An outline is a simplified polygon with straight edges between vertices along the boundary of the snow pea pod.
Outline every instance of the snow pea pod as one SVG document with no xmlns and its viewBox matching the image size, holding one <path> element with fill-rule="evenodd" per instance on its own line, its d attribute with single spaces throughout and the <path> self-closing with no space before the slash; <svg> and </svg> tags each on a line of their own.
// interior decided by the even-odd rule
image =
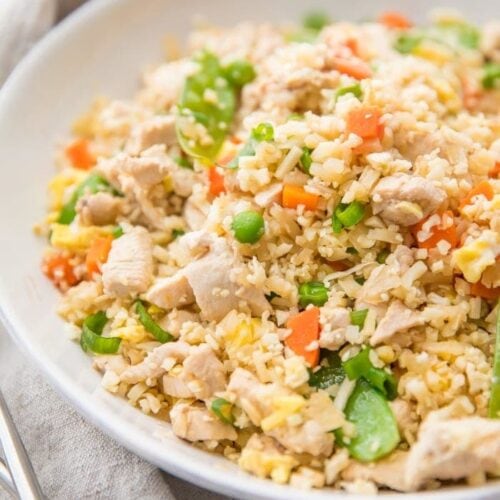
<svg viewBox="0 0 500 500">
<path fill-rule="evenodd" d="M 493 376 L 489 406 L 488 414 L 490 418 L 500 418 L 500 306 L 497 313 L 496 328 L 496 339 L 495 352 L 493 366 Z"/>
<path fill-rule="evenodd" d="M 252 66 L 243 61 L 237 61 L 224 68 L 214 54 L 204 51 L 196 56 L 195 61 L 198 65 L 198 71 L 189 76 L 186 80 L 179 104 L 176 125 L 177 134 L 181 147 L 188 155 L 210 161 L 214 159 L 222 146 L 231 126 L 235 111 L 237 93 L 240 87 L 255 78 L 255 73 Z"/>
<path fill-rule="evenodd" d="M 382 393 L 375 389 L 365 379 L 359 378 L 344 410 L 345 415 L 347 420 L 356 426 L 356 435 L 348 441 L 340 429 L 335 432 L 336 439 L 342 445 L 347 447 L 351 456 L 363 462 L 375 461 L 389 454 L 399 443 L 400 437 L 396 421 L 391 409 Z"/>
</svg>

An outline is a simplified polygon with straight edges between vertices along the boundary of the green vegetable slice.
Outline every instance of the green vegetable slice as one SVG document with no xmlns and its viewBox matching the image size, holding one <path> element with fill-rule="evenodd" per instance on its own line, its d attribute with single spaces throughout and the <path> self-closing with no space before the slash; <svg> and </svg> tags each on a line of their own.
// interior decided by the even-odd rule
<svg viewBox="0 0 500 500">
<path fill-rule="evenodd" d="M 115 337 L 102 337 L 102 332 L 107 321 L 106 315 L 104 311 L 101 311 L 89 316 L 84 320 L 80 340 L 80 345 L 85 352 L 92 352 L 96 354 L 115 354 L 118 350 L 122 339 Z"/>
<path fill-rule="evenodd" d="M 239 87 L 251 82 L 255 78 L 256 74 L 255 70 L 252 64 L 247 61 L 243 60 L 237 60 L 229 64 L 224 70 L 224 75 L 234 86 Z"/>
<path fill-rule="evenodd" d="M 413 35 L 403 34 L 397 38 L 394 45 L 394 49 L 399 52 L 403 54 L 409 54 L 421 43 L 425 36 L 419 35 Z"/>
<path fill-rule="evenodd" d="M 367 314 L 368 314 L 368 309 L 363 309 L 361 310 L 356 310 L 351 312 L 350 314 L 351 324 L 358 326 L 361 330 L 363 328 Z"/>
<path fill-rule="evenodd" d="M 356 435 L 348 441 L 344 438 L 342 430 L 335 431 L 336 440 L 348 449 L 351 456 L 363 462 L 375 461 L 389 454 L 399 443 L 400 437 L 396 421 L 391 409 L 383 395 L 363 379 L 359 379 L 346 405 L 344 412 L 347 420 L 356 426 Z"/>
<path fill-rule="evenodd" d="M 339 356 L 337 352 L 327 351 L 321 362 L 321 367 L 315 371 L 310 371 L 309 381 L 308 382 L 310 386 L 319 389 L 326 389 L 333 385 L 340 385 L 346 376 Z"/>
<path fill-rule="evenodd" d="M 310 172 L 310 168 L 312 164 L 312 156 L 311 158 L 312 149 L 305 147 L 304 147 L 302 151 L 303 151 L 299 161 L 300 166 L 303 171 L 309 174 Z"/>
<path fill-rule="evenodd" d="M 213 412 L 223 423 L 231 425 L 234 423 L 234 417 L 232 413 L 232 404 L 224 398 L 217 398 L 212 401 L 211 405 L 211 409 Z"/>
<path fill-rule="evenodd" d="M 319 11 L 308 12 L 304 17 L 303 22 L 303 27 L 316 32 L 320 31 L 327 25 L 331 22 L 329 15 L 327 13 Z"/>
<path fill-rule="evenodd" d="M 356 380 L 363 377 L 369 384 L 380 391 L 387 399 L 392 400 L 397 396 L 397 381 L 393 375 L 384 370 L 373 366 L 369 358 L 370 348 L 365 348 L 355 356 L 344 362 L 343 367 L 347 376 L 351 380 Z"/>
<path fill-rule="evenodd" d="M 108 181 L 101 176 L 96 174 L 91 174 L 79 185 L 75 189 L 70 199 L 63 207 L 59 215 L 57 222 L 60 224 L 69 224 L 76 218 L 76 206 L 79 199 L 86 194 L 94 194 L 98 192 L 109 192 L 115 195 L 119 195 L 118 191 L 110 185 Z"/>
<path fill-rule="evenodd" d="M 485 64 L 483 71 L 482 84 L 483 88 L 488 89 L 492 89 L 496 87 L 500 84 L 500 64 L 491 62 Z"/>
<path fill-rule="evenodd" d="M 362 91 L 360 83 L 357 83 L 352 85 L 343 87 L 337 90 L 336 94 L 335 94 L 337 99 L 342 96 L 345 95 L 349 94 L 353 94 L 356 98 L 361 99 L 362 95 Z"/>
<path fill-rule="evenodd" d="M 500 308 L 497 304 L 498 309 L 497 313 L 496 328 L 496 340 L 493 367 L 493 375 L 490 399 L 489 404 L 488 414 L 490 418 L 500 418 Z"/>
<path fill-rule="evenodd" d="M 172 239 L 174 240 L 181 236 L 185 234 L 185 230 L 176 228 L 172 230 Z"/>
<path fill-rule="evenodd" d="M 260 142 L 265 141 L 272 141 L 274 138 L 274 130 L 273 126 L 269 123 L 264 122 L 254 127 L 251 133 L 251 137 Z"/>
<path fill-rule="evenodd" d="M 340 233 L 344 227 L 352 227 L 361 221 L 365 215 L 365 207 L 360 201 L 354 201 L 348 204 L 340 203 L 335 209 L 332 219 L 332 228 L 335 233 Z"/>
<path fill-rule="evenodd" d="M 308 282 L 300 285 L 298 290 L 299 296 L 299 302 L 302 307 L 306 307 L 307 305 L 312 304 L 320 307 L 326 303 L 328 299 L 328 289 L 323 283 L 319 282 Z"/>
<path fill-rule="evenodd" d="M 144 326 L 145 329 L 155 337 L 155 339 L 162 343 L 166 343 L 174 340 L 174 337 L 168 332 L 164 330 L 156 323 L 152 317 L 147 311 L 144 305 L 141 301 L 137 301 L 135 305 L 136 313 L 138 314 L 140 323 Z"/>
<path fill-rule="evenodd" d="M 119 225 L 118 225 L 114 227 L 113 228 L 111 231 L 111 235 L 112 235 L 114 239 L 116 239 L 120 237 L 124 234 L 124 232 L 123 228 Z"/>
<path fill-rule="evenodd" d="M 179 109 L 176 122 L 176 129 L 179 142 L 184 152 L 192 156 L 212 160 L 218 153 L 229 131 L 234 115 L 236 103 L 236 87 L 228 80 L 224 70 L 216 56 L 206 51 L 199 54 L 194 60 L 198 63 L 198 71 L 186 79 L 179 105 Z"/>
<path fill-rule="evenodd" d="M 376 261 L 380 264 L 384 264 L 387 258 L 390 254 L 391 253 L 389 249 L 383 249 L 378 253 L 376 257 Z"/>
</svg>

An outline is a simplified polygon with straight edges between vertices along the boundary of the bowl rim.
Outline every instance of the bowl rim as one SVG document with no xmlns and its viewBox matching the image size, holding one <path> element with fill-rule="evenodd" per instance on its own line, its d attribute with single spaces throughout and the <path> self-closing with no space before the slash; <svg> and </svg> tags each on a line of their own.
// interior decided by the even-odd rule
<svg viewBox="0 0 500 500">
<path fill-rule="evenodd" d="M 258 499 L 304 499 L 304 492 L 289 486 L 284 486 L 246 474 L 237 477 L 233 481 L 224 470 L 219 470 L 209 464 L 186 457 L 180 457 L 176 454 L 160 453 L 154 448 L 149 448 L 139 439 L 134 437 L 134 425 L 122 419 L 119 426 L 113 425 L 114 413 L 111 409 L 101 407 L 99 412 L 93 411 L 92 397 L 82 389 L 53 361 L 32 343 L 26 333 L 28 326 L 17 320 L 13 310 L 4 299 L 8 292 L 0 276 L 0 320 L 4 325 L 7 332 L 21 351 L 32 359 L 53 388 L 88 422 L 95 426 L 129 450 L 163 470 L 191 483 L 216 492 L 234 497 Z M 78 8 L 47 33 L 28 53 L 16 67 L 6 81 L 0 91 L 0 122 L 11 94 L 29 73 L 32 66 L 40 59 L 49 55 L 65 36 L 78 26 L 90 25 L 93 19 L 103 15 L 125 3 L 124 0 L 91 0 Z M 396 493 L 380 493 L 378 498 L 425 499 L 455 500 L 475 498 L 483 498 L 500 491 L 500 483 L 491 482 L 477 487 L 459 487 L 435 491 L 400 494 Z M 307 492 L 308 497 L 315 498 L 340 497 L 346 494 L 329 488 Z M 349 495 L 349 498 L 372 498 L 364 495 Z M 129 2 L 140 0 L 125 0 Z"/>
</svg>

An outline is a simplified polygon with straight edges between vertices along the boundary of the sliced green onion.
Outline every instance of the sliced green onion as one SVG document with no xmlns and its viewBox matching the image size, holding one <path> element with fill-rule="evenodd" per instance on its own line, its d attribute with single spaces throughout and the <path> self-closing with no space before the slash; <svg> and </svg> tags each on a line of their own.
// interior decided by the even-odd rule
<svg viewBox="0 0 500 500">
<path fill-rule="evenodd" d="M 256 74 L 255 70 L 252 64 L 247 61 L 241 60 L 231 62 L 224 70 L 225 76 L 233 85 L 240 87 L 250 82 L 255 78 Z"/>
<path fill-rule="evenodd" d="M 183 156 L 178 156 L 174 158 L 174 160 L 180 167 L 193 170 L 193 164 L 191 160 L 187 157 Z"/>
<path fill-rule="evenodd" d="M 346 205 L 341 204 L 342 206 L 337 207 L 336 212 L 337 217 L 344 227 L 350 227 L 355 225 L 361 221 L 364 217 L 365 213 L 365 208 L 363 204 L 358 201 L 354 201 Z"/>
<path fill-rule="evenodd" d="M 339 356 L 337 352 L 327 351 L 327 354 L 323 356 L 320 368 L 314 372 L 310 371 L 308 384 L 312 387 L 319 389 L 326 389 L 333 385 L 340 385 L 346 376 Z"/>
<path fill-rule="evenodd" d="M 318 11 L 314 11 L 306 14 L 303 20 L 303 24 L 304 28 L 314 31 L 320 31 L 327 25 L 331 22 L 329 17 L 327 13 Z"/>
<path fill-rule="evenodd" d="M 303 171 L 309 174 L 310 173 L 310 169 L 312 162 L 312 156 L 311 158 L 312 149 L 305 147 L 304 147 L 302 151 L 303 151 L 299 161 L 301 167 Z"/>
<path fill-rule="evenodd" d="M 112 187 L 106 179 L 99 175 L 95 174 L 91 174 L 79 185 L 75 189 L 70 199 L 63 207 L 59 215 L 57 222 L 60 224 L 69 224 L 76 218 L 76 206 L 79 199 L 86 194 L 94 194 L 100 192 L 109 192 L 115 195 L 119 195 L 118 191 Z"/>
<path fill-rule="evenodd" d="M 343 367 L 347 376 L 351 380 L 356 380 L 360 378 L 364 378 L 371 385 L 382 393 L 387 399 L 392 400 L 397 396 L 397 381 L 393 375 L 382 369 L 374 367 L 371 362 L 369 356 L 371 349 L 365 348 L 355 356 L 344 362 Z"/>
<path fill-rule="evenodd" d="M 368 309 L 363 309 L 361 310 L 355 310 L 350 313 L 351 324 L 358 326 L 361 330 L 363 327 L 368 313 Z"/>
<path fill-rule="evenodd" d="M 252 210 L 248 210 L 239 213 L 234 216 L 231 226 L 235 237 L 240 243 L 246 243 L 253 244 L 258 242 L 265 232 L 265 225 L 263 216 L 259 212 Z"/>
<path fill-rule="evenodd" d="M 335 94 L 337 99 L 342 96 L 345 95 L 349 94 L 353 94 L 356 98 L 361 99 L 362 95 L 362 91 L 360 83 L 357 83 L 352 85 L 343 87 L 337 90 L 336 94 Z"/>
<path fill-rule="evenodd" d="M 320 307 L 326 303 L 328 299 L 328 289 L 323 283 L 319 282 L 308 282 L 300 285 L 298 290 L 299 296 L 299 302 L 302 307 L 306 307 L 307 305 L 312 304 Z"/>
<path fill-rule="evenodd" d="M 266 141 L 268 142 L 274 140 L 274 130 L 273 126 L 269 123 L 261 123 L 253 128 L 251 132 L 251 137 L 255 139 L 256 141 L 261 142 Z"/>
<path fill-rule="evenodd" d="M 124 234 L 124 232 L 123 228 L 119 225 L 116 226 L 115 225 L 111 231 L 111 235 L 112 235 L 114 239 L 116 239 L 120 237 Z"/>
<path fill-rule="evenodd" d="M 403 54 L 409 54 L 421 43 L 424 38 L 422 35 L 413 35 L 403 34 L 396 39 L 394 46 L 395 50 Z"/>
<path fill-rule="evenodd" d="M 387 258 L 390 254 L 391 253 L 389 249 L 383 249 L 378 253 L 376 257 L 376 261 L 380 264 L 384 264 L 385 263 Z"/>
<path fill-rule="evenodd" d="M 300 121 L 304 120 L 304 115 L 299 113 L 292 113 L 288 116 L 288 120 Z"/>
<path fill-rule="evenodd" d="M 162 343 L 166 343 L 174 340 L 174 337 L 168 332 L 164 330 L 156 323 L 152 317 L 146 310 L 143 303 L 141 301 L 137 301 L 135 307 L 137 315 L 138 314 L 140 323 L 144 326 L 145 330 L 152 334 L 155 338 L 157 340 Z"/>
<path fill-rule="evenodd" d="M 483 71 L 482 84 L 483 88 L 488 89 L 492 89 L 496 87 L 500 84 L 500 64 L 498 63 L 491 62 L 485 64 Z"/>
<path fill-rule="evenodd" d="M 89 316 L 84 320 L 80 340 L 80 345 L 85 352 L 92 352 L 96 354 L 115 354 L 118 350 L 122 339 L 115 337 L 102 337 L 102 332 L 107 322 L 107 318 L 104 311 L 101 311 Z"/>
<path fill-rule="evenodd" d="M 436 27 L 438 29 L 436 36 L 438 40 L 453 47 L 461 46 L 470 49 L 476 49 L 479 47 L 480 33 L 476 27 L 462 21 L 448 21 L 438 23 Z M 434 34 L 431 28 L 430 33 L 430 37 Z"/>
<path fill-rule="evenodd" d="M 224 398 L 217 398 L 212 401 L 211 405 L 211 409 L 213 412 L 223 423 L 231 425 L 234 423 L 234 417 L 232 413 L 232 404 Z"/>
<path fill-rule="evenodd" d="M 493 365 L 493 375 L 489 405 L 488 414 L 490 418 L 500 418 L 500 307 L 497 302 L 498 312 L 497 310 L 496 329 L 496 336 L 495 351 Z"/>
<path fill-rule="evenodd" d="M 182 229 L 178 229 L 176 228 L 172 230 L 172 239 L 174 240 L 181 236 L 185 234 L 185 231 Z"/>
<path fill-rule="evenodd" d="M 384 396 L 363 379 L 359 379 L 346 405 L 344 412 L 347 420 L 355 425 L 356 435 L 349 440 L 345 439 L 341 429 L 335 431 L 336 441 L 342 446 L 346 446 L 351 456 L 362 462 L 370 462 L 378 460 L 393 451 L 400 441 L 400 437 L 396 421 L 393 413 Z"/>
</svg>

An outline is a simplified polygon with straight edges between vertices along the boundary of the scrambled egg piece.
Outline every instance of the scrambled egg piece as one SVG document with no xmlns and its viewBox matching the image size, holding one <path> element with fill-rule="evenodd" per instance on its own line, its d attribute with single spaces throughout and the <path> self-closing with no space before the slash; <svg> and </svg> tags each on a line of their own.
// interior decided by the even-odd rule
<svg viewBox="0 0 500 500">
<path fill-rule="evenodd" d="M 264 432 L 266 432 L 280 426 L 285 423 L 286 419 L 290 416 L 298 412 L 306 403 L 305 399 L 298 395 L 293 395 L 289 396 L 276 397 L 273 404 L 274 411 L 268 416 L 261 420 L 261 427 Z"/>
<path fill-rule="evenodd" d="M 112 227 L 107 226 L 98 226 L 78 227 L 55 223 L 51 227 L 51 245 L 55 247 L 72 251 L 83 251 L 89 248 L 92 243 L 96 238 L 104 236 L 110 236 Z"/>
<path fill-rule="evenodd" d="M 482 233 L 480 237 L 473 241 L 456 250 L 453 255 L 453 262 L 462 272 L 466 280 L 471 283 L 475 283 L 479 281 L 484 270 L 489 266 L 495 263 L 496 258 L 500 253 L 500 235 L 491 230 L 487 230 Z"/>
<path fill-rule="evenodd" d="M 130 326 L 125 326 L 114 329 L 111 336 L 120 338 L 129 342 L 134 343 L 138 343 L 143 341 L 147 338 L 147 333 L 142 325 L 134 325 Z"/>
<path fill-rule="evenodd" d="M 80 170 L 67 168 L 51 179 L 48 186 L 49 196 L 50 210 L 59 211 L 62 207 L 65 201 L 65 195 L 69 187 L 77 185 L 83 181 L 88 174 L 85 172 Z"/>
<path fill-rule="evenodd" d="M 286 483 L 290 476 L 292 469 L 299 464 L 298 460 L 291 456 L 277 453 L 272 451 L 260 450 L 252 448 L 245 448 L 242 452 L 238 464 L 243 469 L 253 473 L 262 478 L 271 477 L 273 481 L 282 484 Z"/>
</svg>

